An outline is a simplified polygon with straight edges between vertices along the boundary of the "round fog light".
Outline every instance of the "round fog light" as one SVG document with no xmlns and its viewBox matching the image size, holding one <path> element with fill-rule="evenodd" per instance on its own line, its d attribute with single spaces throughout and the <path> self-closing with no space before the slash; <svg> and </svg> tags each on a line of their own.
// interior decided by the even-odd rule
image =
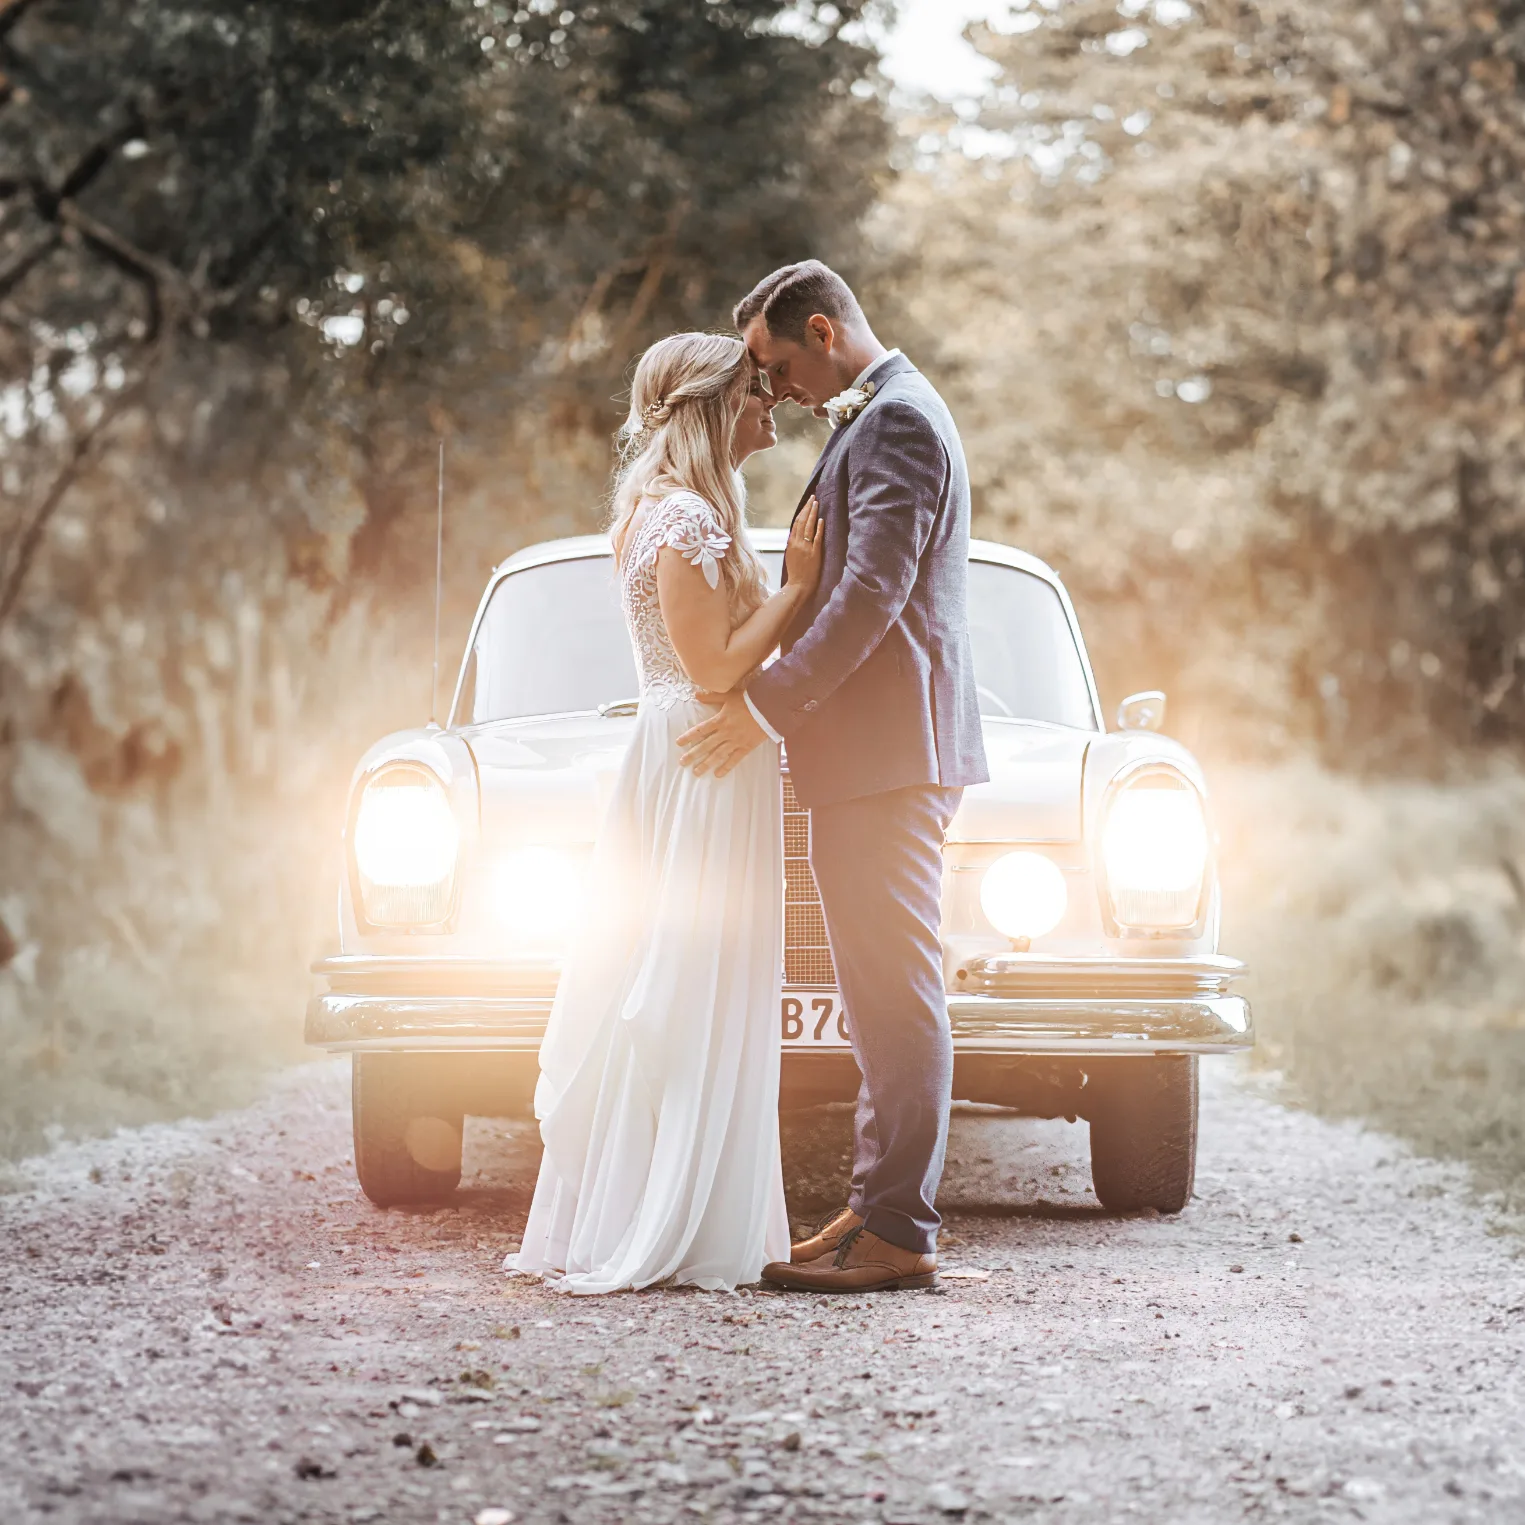
<svg viewBox="0 0 1525 1525">
<path fill-rule="evenodd" d="M 990 923 L 1008 938 L 1037 938 L 1053 930 L 1063 918 L 1067 908 L 1068 892 L 1063 873 L 1052 860 L 1036 852 L 1018 851 L 1007 854 L 995 862 L 985 874 L 980 891 L 981 906 Z"/>
</svg>

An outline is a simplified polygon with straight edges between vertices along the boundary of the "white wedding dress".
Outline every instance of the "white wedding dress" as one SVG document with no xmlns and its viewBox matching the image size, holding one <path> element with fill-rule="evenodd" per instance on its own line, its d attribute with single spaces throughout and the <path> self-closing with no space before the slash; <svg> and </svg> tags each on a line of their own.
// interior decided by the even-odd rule
<svg viewBox="0 0 1525 1525">
<path fill-rule="evenodd" d="M 683 491 L 651 507 L 633 533 L 620 574 L 622 599 L 641 675 L 641 700 L 632 741 L 594 851 L 587 907 L 566 963 L 542 1045 L 536 1102 L 544 1153 L 521 1249 L 504 1268 L 541 1274 L 569 1293 L 606 1293 L 669 1281 L 717 1291 L 756 1281 L 765 1263 L 790 1256 L 777 1120 L 783 876 L 778 748 L 765 743 L 722 780 L 682 768 L 675 738 L 707 715 L 669 642 L 657 596 L 657 552 L 673 546 L 716 586 L 719 563 L 730 543 L 705 500 Z"/>
</svg>

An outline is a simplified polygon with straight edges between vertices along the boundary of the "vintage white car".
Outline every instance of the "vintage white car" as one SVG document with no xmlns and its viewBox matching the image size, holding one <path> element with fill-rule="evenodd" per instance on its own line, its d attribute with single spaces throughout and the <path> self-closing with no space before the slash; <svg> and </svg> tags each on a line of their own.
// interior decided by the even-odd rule
<svg viewBox="0 0 1525 1525">
<path fill-rule="evenodd" d="M 1214 838 L 1202 770 L 1186 748 L 1158 734 L 1166 701 L 1157 691 L 1125 699 L 1109 734 L 1075 613 L 1057 574 L 1033 556 L 979 540 L 970 549 L 970 622 L 991 782 L 967 790 L 946 842 L 942 934 L 955 1059 L 954 1098 L 1088 1123 L 1095 1195 L 1107 1209 L 1180 1212 L 1193 1190 L 1197 1130 L 1198 1056 L 1249 1049 L 1254 1038 L 1249 1003 L 1230 989 L 1243 965 L 1218 953 L 1221 902 Z M 354 1157 L 362 1189 L 381 1206 L 438 1200 L 458 1185 L 464 1116 L 525 1114 L 533 1092 L 539 1046 L 601 813 L 631 734 L 638 686 L 606 538 L 589 537 L 532 545 L 494 571 L 476 615 L 446 724 L 397 733 L 376 744 L 359 763 L 349 797 L 337 954 L 313 966 L 326 984 L 307 1009 L 307 1042 L 353 1055 Z M 781 1013 L 782 1106 L 852 1099 L 859 1083 L 809 859 L 809 815 L 797 805 L 785 770 L 785 943 Z M 784 532 L 758 531 L 756 545 L 777 577 Z"/>
</svg>

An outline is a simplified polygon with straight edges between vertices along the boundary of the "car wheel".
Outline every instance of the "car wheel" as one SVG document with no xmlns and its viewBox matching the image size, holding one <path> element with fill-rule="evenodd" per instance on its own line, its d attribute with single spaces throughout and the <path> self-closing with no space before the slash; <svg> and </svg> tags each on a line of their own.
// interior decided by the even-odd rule
<svg viewBox="0 0 1525 1525">
<path fill-rule="evenodd" d="M 355 1053 L 352 1066 L 352 1107 L 356 1173 L 365 1195 L 379 1207 L 437 1203 L 449 1197 L 460 1183 L 463 1115 L 447 1105 L 425 1056 L 389 1053 Z"/>
<path fill-rule="evenodd" d="M 1086 1090 L 1097 1089 L 1085 1112 L 1090 1120 L 1092 1179 L 1097 1198 L 1108 1211 L 1125 1212 L 1152 1208 L 1164 1214 L 1178 1214 L 1190 1199 L 1194 1181 L 1198 1127 L 1198 1063 L 1196 1055 L 1167 1055 L 1114 1060 L 1090 1074 Z"/>
</svg>

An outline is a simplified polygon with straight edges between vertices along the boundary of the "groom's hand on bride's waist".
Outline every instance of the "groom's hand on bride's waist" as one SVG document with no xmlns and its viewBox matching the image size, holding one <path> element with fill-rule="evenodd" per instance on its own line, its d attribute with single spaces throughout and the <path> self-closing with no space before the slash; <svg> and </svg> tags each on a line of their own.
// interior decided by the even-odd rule
<svg viewBox="0 0 1525 1525">
<path fill-rule="evenodd" d="M 680 762 L 698 775 L 712 773 L 718 778 L 725 776 L 766 737 L 739 691 L 721 695 L 702 692 L 695 696 L 701 703 L 718 707 L 717 713 L 678 736 Z"/>
</svg>

